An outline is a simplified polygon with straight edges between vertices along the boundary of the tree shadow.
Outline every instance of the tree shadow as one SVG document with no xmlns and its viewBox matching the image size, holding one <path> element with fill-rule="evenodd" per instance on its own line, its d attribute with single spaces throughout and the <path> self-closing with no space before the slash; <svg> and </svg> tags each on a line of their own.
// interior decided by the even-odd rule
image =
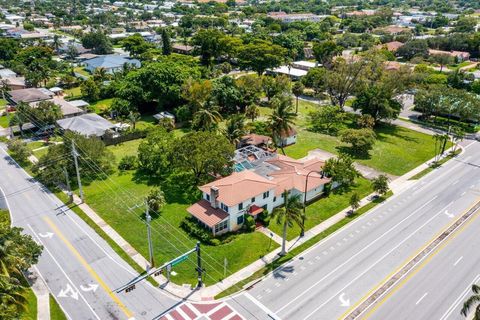
<svg viewBox="0 0 480 320">
<path fill-rule="evenodd" d="M 357 152 L 352 149 L 353 148 L 348 146 L 342 145 L 334 147 L 338 150 L 338 153 L 342 153 L 346 154 L 350 156 L 355 160 L 367 160 L 371 158 L 371 156 L 368 151 L 365 150 L 364 152 Z"/>
<path fill-rule="evenodd" d="M 273 273 L 273 277 L 276 279 L 283 279 L 288 278 L 289 274 L 292 274 L 295 270 L 295 268 L 294 267 L 289 265 L 290 266 L 286 266 L 279 269 L 274 272 Z"/>
<path fill-rule="evenodd" d="M 418 142 L 418 139 L 414 137 L 410 137 L 406 136 L 398 126 L 391 124 L 386 123 L 382 123 L 380 124 L 379 124 L 374 128 L 377 135 L 377 140 L 384 141 L 388 139 L 390 135 L 391 136 L 399 138 L 405 141 L 412 142 Z"/>
</svg>

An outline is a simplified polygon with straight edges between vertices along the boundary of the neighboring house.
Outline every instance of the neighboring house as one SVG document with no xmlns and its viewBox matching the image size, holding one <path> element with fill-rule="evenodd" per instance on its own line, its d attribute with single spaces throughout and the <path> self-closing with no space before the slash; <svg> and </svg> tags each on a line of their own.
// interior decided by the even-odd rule
<svg viewBox="0 0 480 320">
<path fill-rule="evenodd" d="M 265 210 L 269 212 L 284 203 L 283 192 L 287 191 L 290 196 L 300 195 L 302 203 L 306 194 L 307 202 L 323 194 L 324 186 L 332 180 L 318 173 L 310 171 L 321 171 L 325 162 L 317 158 L 311 158 L 307 160 L 297 160 L 284 156 L 275 154 L 250 146 L 236 151 L 236 171 L 229 176 L 204 185 L 199 187 L 202 192 L 202 199 L 187 209 L 187 210 L 199 223 L 212 232 L 213 236 L 240 229 L 244 222 L 246 214 L 255 218 Z"/>
<path fill-rule="evenodd" d="M 405 44 L 404 43 L 397 41 L 394 41 L 390 42 L 383 44 L 377 46 L 378 49 L 386 49 L 391 52 L 395 52 L 401 47 Z"/>
<path fill-rule="evenodd" d="M 240 141 L 239 146 L 241 148 L 247 146 L 253 146 L 267 150 L 273 143 L 271 137 L 263 135 L 253 134 L 249 134 L 244 136 L 243 136 Z"/>
<path fill-rule="evenodd" d="M 288 14 L 284 12 L 271 12 L 267 14 L 267 16 L 274 19 L 279 20 L 284 23 L 301 22 L 305 21 L 312 22 L 319 22 L 325 18 L 327 16 L 323 15 L 317 15 L 310 13 L 298 13 Z"/>
<path fill-rule="evenodd" d="M 93 136 L 100 137 L 104 136 L 107 131 L 115 129 L 115 125 L 109 122 L 109 121 L 94 113 L 85 114 L 68 118 L 59 120 L 57 122 L 58 126 L 65 130 L 69 130 L 80 134 L 88 137 Z"/>
<path fill-rule="evenodd" d="M 295 129 L 293 128 L 292 128 L 287 132 L 282 132 L 281 136 L 281 140 L 279 144 L 279 146 L 283 147 L 291 145 L 296 143 L 297 137 L 297 133 Z"/>
<path fill-rule="evenodd" d="M 181 54 L 190 55 L 193 53 L 195 47 L 187 45 L 178 43 L 176 43 L 172 45 L 172 50 L 173 52 Z"/>
<path fill-rule="evenodd" d="M 392 35 L 398 35 L 398 34 L 411 31 L 411 29 L 404 27 L 397 26 L 391 25 L 392 26 L 388 26 L 380 28 L 375 29 L 374 31 L 382 33 L 384 33 Z"/>
<path fill-rule="evenodd" d="M 470 58 L 470 54 L 469 52 L 455 51 L 445 51 L 439 50 L 429 49 L 429 55 L 433 56 L 438 55 L 448 55 L 460 62 L 464 61 L 468 61 Z"/>
<path fill-rule="evenodd" d="M 23 89 L 11 91 L 12 92 L 7 92 L 6 98 L 9 103 L 14 106 L 21 102 L 31 103 L 34 102 L 38 102 L 51 99 L 53 95 L 49 90 L 43 90 L 36 88 L 26 88 L 28 89 Z"/>
<path fill-rule="evenodd" d="M 285 65 L 274 69 L 268 69 L 266 70 L 266 74 L 275 75 L 285 75 L 289 77 L 293 80 L 298 80 L 305 76 L 308 72 L 308 71 L 301 69 L 296 68 Z"/>
<path fill-rule="evenodd" d="M 92 73 L 98 68 L 104 68 L 108 74 L 112 74 L 123 69 L 124 65 L 127 64 L 136 67 L 140 67 L 141 65 L 140 61 L 136 59 L 130 58 L 126 56 L 114 55 L 102 55 L 94 58 L 83 61 L 86 70 Z"/>
<path fill-rule="evenodd" d="M 13 90 L 24 89 L 26 86 L 24 77 L 18 77 L 16 73 L 13 71 L 2 66 L 0 66 L 0 78 L 1 80 L 6 82 L 7 86 L 13 91 Z"/>
</svg>

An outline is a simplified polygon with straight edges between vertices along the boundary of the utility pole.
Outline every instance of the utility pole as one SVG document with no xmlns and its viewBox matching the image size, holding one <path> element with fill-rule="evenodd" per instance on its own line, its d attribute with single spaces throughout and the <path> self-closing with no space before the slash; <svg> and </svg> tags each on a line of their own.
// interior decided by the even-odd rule
<svg viewBox="0 0 480 320">
<path fill-rule="evenodd" d="M 201 288 L 203 285 L 202 277 L 203 273 L 203 271 L 201 261 L 201 253 L 200 244 L 199 240 L 196 244 L 197 260 L 197 267 L 198 281 L 197 288 Z"/>
<path fill-rule="evenodd" d="M 83 203 L 84 201 L 84 196 L 81 181 L 78 163 L 78 159 L 77 159 L 79 155 L 76 149 L 74 141 L 72 139 L 72 154 L 74 158 L 74 162 L 76 171 L 77 179 L 79 190 L 79 194 L 82 201 Z"/>
<path fill-rule="evenodd" d="M 149 208 L 148 203 L 149 202 L 145 201 L 146 210 L 145 214 L 146 216 L 147 232 L 148 244 L 149 252 L 150 264 L 149 268 L 153 268 L 154 267 L 154 263 L 153 248 L 151 238 L 151 228 L 150 224 L 151 220 L 151 217 L 149 213 Z"/>
<path fill-rule="evenodd" d="M 71 188 L 69 178 L 68 172 L 66 168 L 64 167 L 63 169 L 66 181 L 67 190 L 70 191 L 71 191 Z"/>
</svg>

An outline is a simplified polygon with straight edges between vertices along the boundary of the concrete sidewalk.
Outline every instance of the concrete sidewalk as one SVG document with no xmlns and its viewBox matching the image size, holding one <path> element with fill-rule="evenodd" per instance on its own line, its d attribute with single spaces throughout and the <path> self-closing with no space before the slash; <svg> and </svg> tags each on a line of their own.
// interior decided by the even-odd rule
<svg viewBox="0 0 480 320">
<path fill-rule="evenodd" d="M 37 320 L 50 320 L 50 304 L 49 297 L 50 293 L 48 287 L 44 281 L 39 275 L 36 268 L 32 266 L 25 275 L 25 276 L 31 287 L 37 299 Z"/>
</svg>

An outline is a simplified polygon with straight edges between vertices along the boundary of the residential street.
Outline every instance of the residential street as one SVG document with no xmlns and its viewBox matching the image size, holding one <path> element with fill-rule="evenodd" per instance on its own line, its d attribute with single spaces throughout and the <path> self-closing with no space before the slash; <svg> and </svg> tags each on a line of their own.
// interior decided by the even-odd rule
<svg viewBox="0 0 480 320">
<path fill-rule="evenodd" d="M 151 319 L 174 305 L 176 301 L 166 296 L 147 282 L 138 283 L 135 290 L 129 293 L 115 294 L 113 290 L 136 276 L 136 272 L 113 251 L 106 242 L 102 239 L 72 211 L 64 209 L 61 202 L 47 190 L 41 188 L 41 185 L 34 181 L 10 159 L 4 150 L 0 148 L 0 187 L 6 196 L 11 213 L 13 225 L 24 228 L 24 232 L 32 235 L 34 239 L 44 246 L 44 250 L 36 267 L 61 306 L 70 319 Z"/>
<path fill-rule="evenodd" d="M 468 146 L 462 155 L 436 170 L 401 193 L 394 196 L 386 202 L 320 243 L 272 274 L 252 289 L 236 298 L 238 300 L 253 301 L 281 319 L 334 319 L 343 317 L 365 296 L 396 270 L 408 261 L 438 234 L 479 200 L 480 174 L 478 159 L 480 152 L 480 144 L 475 142 Z M 469 248 L 450 257 L 447 263 L 451 265 L 452 258 L 470 253 L 471 257 L 464 260 L 461 273 L 462 281 L 452 281 L 452 287 L 447 286 L 441 290 L 418 288 L 415 292 L 430 290 L 431 310 L 444 305 L 451 305 L 479 273 L 469 269 L 478 262 L 480 251 Z M 466 230 L 472 236 L 476 235 L 474 227 Z M 448 291 L 457 283 L 461 282 L 456 291 Z M 412 281 L 410 285 L 422 287 L 422 283 Z M 382 313 L 377 319 L 389 318 L 387 313 Z M 429 315 L 422 318 L 416 314 L 415 319 L 432 319 Z M 406 303 L 401 311 L 406 313 L 409 307 Z M 436 286 L 443 286 L 437 278 L 436 282 Z M 414 292 L 411 288 L 405 294 Z M 258 319 L 265 319 L 258 313 Z"/>
</svg>

